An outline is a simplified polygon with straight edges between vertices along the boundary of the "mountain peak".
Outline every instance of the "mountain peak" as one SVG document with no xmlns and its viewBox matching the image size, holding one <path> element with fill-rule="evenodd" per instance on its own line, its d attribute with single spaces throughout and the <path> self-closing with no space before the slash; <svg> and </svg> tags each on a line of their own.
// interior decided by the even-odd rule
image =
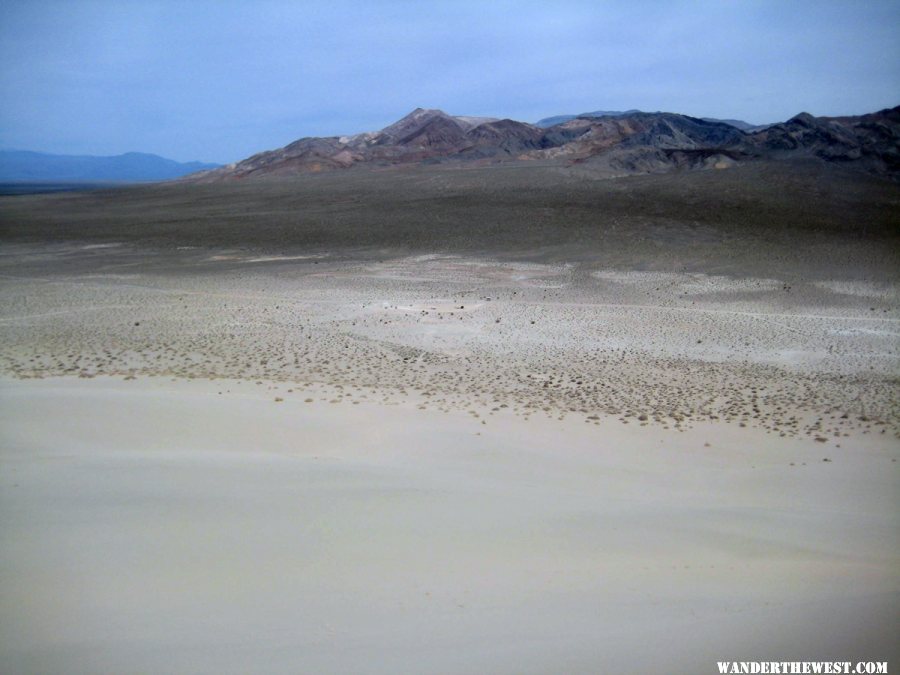
<svg viewBox="0 0 900 675">
<path fill-rule="evenodd" d="M 810 127 L 815 126 L 816 122 L 816 118 L 809 113 L 805 112 L 801 112 L 790 119 L 789 122 L 796 123 L 805 126 Z"/>
<path fill-rule="evenodd" d="M 408 137 L 415 134 L 431 121 L 438 119 L 451 121 L 455 124 L 458 124 L 453 117 L 438 109 L 427 109 L 419 107 L 415 109 L 399 120 L 381 130 L 378 134 L 383 140 L 395 140 Z"/>
<path fill-rule="evenodd" d="M 429 109 L 418 107 L 390 126 L 392 126 L 409 121 L 420 121 L 437 117 L 445 117 L 450 118 L 451 116 L 439 109 Z"/>
<path fill-rule="evenodd" d="M 431 115 L 442 115 L 446 116 L 445 112 L 439 109 L 428 109 L 420 107 L 417 107 L 406 116 L 408 117 L 412 116 Z"/>
</svg>

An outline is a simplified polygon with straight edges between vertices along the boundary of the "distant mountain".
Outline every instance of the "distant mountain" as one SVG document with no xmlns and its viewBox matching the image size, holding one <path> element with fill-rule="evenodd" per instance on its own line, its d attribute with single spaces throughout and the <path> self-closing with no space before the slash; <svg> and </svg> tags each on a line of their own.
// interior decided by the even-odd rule
<svg viewBox="0 0 900 675">
<path fill-rule="evenodd" d="M 539 161 L 564 166 L 583 165 L 599 175 L 615 176 L 685 169 L 727 168 L 735 164 L 762 159 L 810 157 L 900 179 L 900 107 L 857 117 L 816 118 L 804 113 L 782 123 L 757 127 L 734 120 L 701 119 L 674 113 L 621 112 L 601 111 L 570 117 L 547 128 L 507 119 L 456 117 L 439 110 L 419 108 L 380 131 L 340 137 L 302 138 L 280 149 L 263 152 L 236 163 L 192 175 L 184 180 L 206 182 L 358 168 L 376 169 L 427 163 L 485 164 Z"/>
<path fill-rule="evenodd" d="M 535 123 L 536 127 L 547 128 L 578 118 L 618 117 L 639 114 L 643 111 L 633 109 L 626 111 L 597 111 L 581 113 L 577 115 L 560 115 L 544 118 Z M 702 120 L 710 122 L 715 122 L 727 124 L 735 127 L 743 131 L 749 131 L 761 128 L 768 125 L 755 125 L 741 120 L 731 119 L 720 119 L 707 117 L 703 117 Z"/>
<path fill-rule="evenodd" d="M 560 115 L 544 118 L 535 123 L 536 127 L 547 128 L 578 118 L 614 117 L 634 114 L 642 112 L 636 109 L 632 109 L 627 111 L 597 111 L 582 113 L 575 115 L 572 114 Z"/>
<path fill-rule="evenodd" d="M 857 166 L 873 173 L 900 177 L 900 106 L 864 115 L 848 117 L 815 117 L 807 113 L 801 113 L 783 123 L 771 125 L 750 135 L 756 146 L 775 156 L 811 155 L 823 160 Z"/>
<path fill-rule="evenodd" d="M 377 167 L 443 160 L 451 157 L 463 160 L 498 158 L 507 159 L 525 151 L 541 148 L 542 131 L 535 126 L 519 122 L 489 118 L 453 117 L 439 110 L 418 108 L 403 118 L 379 131 L 340 137 L 310 137 L 300 139 L 282 148 L 260 153 L 242 161 L 199 174 L 196 178 L 210 180 L 266 175 L 283 175 L 339 169 L 361 164 Z"/>
<path fill-rule="evenodd" d="M 0 150 L 0 182 L 41 182 L 45 181 L 68 182 L 134 182 L 167 180 L 204 170 L 214 169 L 220 165 L 197 162 L 181 163 L 155 155 L 133 152 L 115 156 L 90 156 L 58 155 L 26 151 Z"/>
<path fill-rule="evenodd" d="M 704 121 L 725 123 L 747 132 L 767 127 L 767 124 L 757 125 L 742 120 L 730 119 L 723 119 L 703 117 Z"/>
</svg>

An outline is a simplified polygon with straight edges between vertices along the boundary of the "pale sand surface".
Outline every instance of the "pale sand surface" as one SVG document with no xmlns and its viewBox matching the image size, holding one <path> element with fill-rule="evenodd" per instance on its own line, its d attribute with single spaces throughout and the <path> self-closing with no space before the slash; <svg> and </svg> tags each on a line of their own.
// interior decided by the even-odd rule
<svg viewBox="0 0 900 675">
<path fill-rule="evenodd" d="M 555 420 L 519 421 L 511 413 L 483 425 L 462 412 L 442 413 L 398 406 L 304 403 L 300 393 L 278 405 L 251 383 L 51 379 L 26 382 L 3 380 L 0 407 L 3 437 L 0 525 L 0 649 L 8 672 L 627 672 L 713 672 L 717 658 L 893 658 L 900 583 L 897 531 L 897 445 L 880 436 L 824 453 L 818 444 L 708 423 L 680 434 L 604 421 L 600 428 Z"/>
<path fill-rule="evenodd" d="M 0 659 L 3 672 L 704 673 L 722 659 L 893 660 L 900 608 L 898 338 L 898 284 L 859 278 L 793 280 L 608 269 L 440 256 L 344 261 L 210 251 L 160 255 L 118 253 L 82 264 L 78 247 L 15 247 L 0 262 Z"/>
</svg>

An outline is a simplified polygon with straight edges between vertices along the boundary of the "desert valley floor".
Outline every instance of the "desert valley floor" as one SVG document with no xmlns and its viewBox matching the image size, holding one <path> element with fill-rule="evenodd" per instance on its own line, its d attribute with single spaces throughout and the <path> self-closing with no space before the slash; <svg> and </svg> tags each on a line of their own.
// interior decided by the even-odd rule
<svg viewBox="0 0 900 675">
<path fill-rule="evenodd" d="M 544 261 L 458 254 L 259 253 L 240 248 L 145 249 L 130 243 L 8 243 L 0 251 L 0 614 L 0 649 L 7 672 L 329 672 L 382 673 L 715 672 L 716 659 L 895 660 L 900 584 L 898 458 L 900 454 L 900 284 L 881 275 L 820 274 L 796 278 L 609 266 L 580 259 Z"/>
</svg>

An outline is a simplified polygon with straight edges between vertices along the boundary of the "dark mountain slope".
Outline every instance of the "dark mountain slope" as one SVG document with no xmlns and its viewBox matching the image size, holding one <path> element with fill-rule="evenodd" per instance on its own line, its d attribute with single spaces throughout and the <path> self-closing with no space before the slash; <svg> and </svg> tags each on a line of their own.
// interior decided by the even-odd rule
<svg viewBox="0 0 900 675">
<path fill-rule="evenodd" d="M 857 164 L 873 173 L 896 175 L 900 170 L 900 107 L 896 107 L 857 117 L 814 117 L 807 113 L 802 113 L 783 123 L 773 125 L 750 136 L 750 143 L 760 149 L 770 151 L 777 156 L 787 154 L 806 154 L 828 161 Z"/>
</svg>

